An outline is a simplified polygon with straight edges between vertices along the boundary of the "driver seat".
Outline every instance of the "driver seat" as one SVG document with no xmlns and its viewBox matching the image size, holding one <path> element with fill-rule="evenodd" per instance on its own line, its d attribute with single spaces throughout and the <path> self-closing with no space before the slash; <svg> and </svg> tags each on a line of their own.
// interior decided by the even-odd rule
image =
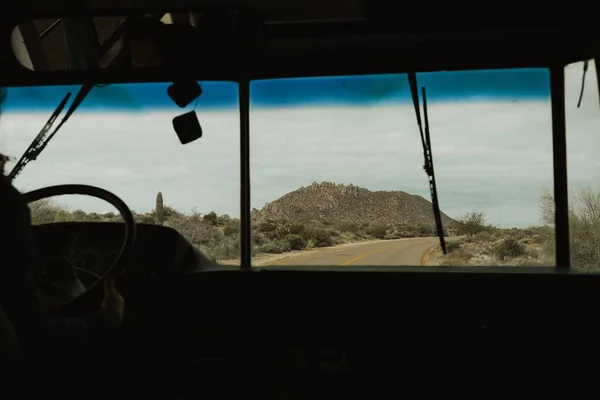
<svg viewBox="0 0 600 400">
<path fill-rule="evenodd" d="M 3 307 L 0 304 L 0 360 L 5 361 L 13 361 L 22 360 L 23 354 L 21 344 L 17 337 L 16 333 L 13 326 L 5 312 Z"/>
</svg>

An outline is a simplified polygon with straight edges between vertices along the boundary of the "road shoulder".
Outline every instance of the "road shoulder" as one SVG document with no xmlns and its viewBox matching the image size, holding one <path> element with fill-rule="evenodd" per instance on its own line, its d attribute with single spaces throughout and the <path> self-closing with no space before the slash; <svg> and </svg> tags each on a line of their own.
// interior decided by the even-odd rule
<svg viewBox="0 0 600 400">
<path fill-rule="evenodd" d="M 427 249 L 423 254 L 421 258 L 421 266 L 434 266 L 431 259 L 436 250 L 441 246 L 439 244 L 435 244 Z"/>
</svg>

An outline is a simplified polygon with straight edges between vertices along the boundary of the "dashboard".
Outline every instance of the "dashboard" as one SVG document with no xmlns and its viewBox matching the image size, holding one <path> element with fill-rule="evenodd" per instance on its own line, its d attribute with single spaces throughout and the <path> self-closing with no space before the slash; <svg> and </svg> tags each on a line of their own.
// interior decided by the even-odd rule
<svg viewBox="0 0 600 400">
<path fill-rule="evenodd" d="M 484 274 L 470 270 L 462 273 L 376 272 L 339 273 L 326 271 L 260 270 L 255 273 L 231 273 L 225 270 L 207 274 L 193 273 L 209 269 L 202 255 L 174 229 L 139 223 L 135 243 L 122 279 L 127 303 L 123 334 L 114 346 L 100 349 L 106 362 L 86 355 L 87 367 L 76 369 L 94 382 L 109 368 L 115 381 L 158 394 L 163 383 L 168 383 L 169 393 L 176 389 L 179 398 L 199 398 L 249 398 L 356 397 L 357 392 L 375 398 L 387 396 L 399 384 L 457 384 L 472 388 L 474 382 L 492 385 L 509 382 L 518 384 L 570 378 L 575 382 L 593 382 L 600 373 L 598 365 L 600 326 L 596 319 L 600 282 L 597 276 L 558 274 Z M 34 227 L 40 253 L 48 257 L 70 257 L 72 263 L 101 273 L 115 258 L 125 236 L 123 223 L 53 223 Z"/>
<path fill-rule="evenodd" d="M 123 273 L 119 279 L 120 287 L 129 294 L 154 292 L 168 289 L 176 277 L 184 273 L 197 272 L 206 266 L 207 259 L 177 231 L 168 227 L 149 224 L 137 224 L 136 238 L 131 253 L 127 258 Z M 79 271 L 83 270 L 95 275 L 103 276 L 108 269 L 116 260 L 125 238 L 125 227 L 124 223 L 100 222 L 68 222 L 46 224 L 34 226 L 35 239 L 38 256 L 43 260 L 65 260 Z"/>
</svg>

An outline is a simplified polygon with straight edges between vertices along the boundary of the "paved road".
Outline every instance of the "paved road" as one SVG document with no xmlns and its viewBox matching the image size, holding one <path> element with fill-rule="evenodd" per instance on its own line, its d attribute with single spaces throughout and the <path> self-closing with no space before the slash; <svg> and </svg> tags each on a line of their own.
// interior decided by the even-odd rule
<svg viewBox="0 0 600 400">
<path fill-rule="evenodd" d="M 421 259 L 426 250 L 440 242 L 438 238 L 411 238 L 404 239 L 354 244 L 343 247 L 318 249 L 304 254 L 290 257 L 265 264 L 270 266 L 281 265 L 336 265 L 379 266 L 383 265 L 392 266 L 417 266 L 421 265 Z"/>
</svg>

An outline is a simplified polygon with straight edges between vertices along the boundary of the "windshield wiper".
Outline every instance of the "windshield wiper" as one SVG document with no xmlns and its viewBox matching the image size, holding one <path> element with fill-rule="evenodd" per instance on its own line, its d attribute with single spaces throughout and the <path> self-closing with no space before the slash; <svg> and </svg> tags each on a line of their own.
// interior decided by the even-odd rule
<svg viewBox="0 0 600 400">
<path fill-rule="evenodd" d="M 12 182 L 30 161 L 36 160 L 39 155 L 58 131 L 76 110 L 94 86 L 92 85 L 83 85 L 72 102 L 67 112 L 59 124 L 46 139 L 46 136 L 51 129 L 54 123 L 66 105 L 71 95 L 71 91 L 67 93 L 44 126 L 21 157 L 15 166 L 8 175 L 9 182 Z"/>
<path fill-rule="evenodd" d="M 423 130 L 420 107 L 416 73 L 408 73 L 408 78 L 420 134 L 423 148 L 424 160 L 424 169 L 428 176 L 428 178 L 437 233 L 443 253 L 447 254 L 441 215 L 438 199 L 432 156 L 427 105 L 426 94 L 425 87 L 422 87 L 423 105 L 424 120 L 425 126 Z"/>
</svg>

